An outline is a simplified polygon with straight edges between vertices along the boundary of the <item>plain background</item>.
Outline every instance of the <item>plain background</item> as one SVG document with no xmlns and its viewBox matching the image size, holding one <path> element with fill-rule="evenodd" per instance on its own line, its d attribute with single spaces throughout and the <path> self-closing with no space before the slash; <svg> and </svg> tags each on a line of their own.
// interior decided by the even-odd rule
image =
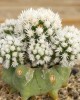
<svg viewBox="0 0 80 100">
<path fill-rule="evenodd" d="M 22 10 L 26 8 L 30 8 L 31 7 L 35 8 L 40 7 L 44 7 L 53 9 L 54 12 L 58 12 L 60 15 L 61 16 L 63 25 L 74 25 L 79 28 L 80 28 L 80 0 L 0 0 L 0 22 L 2 22 L 6 19 L 11 18 L 17 18 L 17 17 L 21 11 Z"/>
</svg>

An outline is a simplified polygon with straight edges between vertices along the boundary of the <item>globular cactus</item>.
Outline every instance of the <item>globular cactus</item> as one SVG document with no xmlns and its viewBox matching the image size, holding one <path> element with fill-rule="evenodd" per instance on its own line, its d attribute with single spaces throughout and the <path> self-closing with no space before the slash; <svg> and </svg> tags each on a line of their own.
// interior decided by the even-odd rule
<svg viewBox="0 0 80 100">
<path fill-rule="evenodd" d="M 68 79 L 71 71 L 71 68 L 67 67 L 64 67 L 56 66 L 49 69 L 45 69 L 43 70 L 40 68 L 36 68 L 32 69 L 27 67 L 27 66 L 22 65 L 22 66 L 17 67 L 15 71 L 13 67 L 12 69 L 11 67 L 7 70 L 8 69 L 3 69 L 2 79 L 7 83 L 9 84 L 15 89 L 20 92 L 21 96 L 22 96 L 22 100 L 27 100 L 29 97 L 41 94 L 48 93 L 52 96 L 53 99 L 54 97 L 54 100 L 58 100 L 58 92 L 60 88 L 66 84 L 67 84 Z"/>
<path fill-rule="evenodd" d="M 66 86 L 71 70 L 71 66 L 72 67 L 80 61 L 80 31 L 76 28 L 74 26 L 68 27 L 68 26 L 63 29 L 62 28 L 61 20 L 58 14 L 53 12 L 52 10 L 48 9 L 41 8 L 36 10 L 31 8 L 31 9 L 24 10 L 20 15 L 17 20 L 12 19 L 10 20 L 6 20 L 5 23 L 1 24 L 0 27 L 0 62 L 3 66 L 2 79 L 8 84 L 16 90 L 21 93 L 23 100 L 25 100 L 32 96 L 48 93 L 56 100 L 58 99 L 58 91 L 62 86 Z"/>
</svg>

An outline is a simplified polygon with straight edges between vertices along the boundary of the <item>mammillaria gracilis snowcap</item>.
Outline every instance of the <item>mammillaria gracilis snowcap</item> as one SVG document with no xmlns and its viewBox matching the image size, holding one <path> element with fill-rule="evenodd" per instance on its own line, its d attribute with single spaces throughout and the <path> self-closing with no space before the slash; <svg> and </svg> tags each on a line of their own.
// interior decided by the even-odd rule
<svg viewBox="0 0 80 100">
<path fill-rule="evenodd" d="M 13 66 L 14 67 L 18 66 L 20 64 L 24 64 L 24 62 L 29 63 L 33 67 L 40 67 L 38 66 L 46 67 L 50 67 L 54 65 L 69 66 L 74 66 L 80 59 L 80 38 L 79 40 L 80 35 L 80 31 L 76 28 L 74 26 L 70 27 L 66 26 L 62 31 L 62 27 L 61 20 L 58 14 L 54 13 L 50 9 L 46 9 L 42 8 L 36 10 L 31 8 L 31 9 L 24 10 L 20 15 L 17 20 L 12 19 L 4 21 L 6 22 L 0 25 L 0 40 L 1 38 L 0 47 L 0 63 L 4 63 L 3 64 L 5 67 L 9 65 Z M 27 59 L 24 59 L 25 58 Z M 11 64 L 12 63 L 14 64 Z"/>
<path fill-rule="evenodd" d="M 32 9 L 24 10 L 19 17 L 19 19 L 22 25 L 23 30 L 26 36 L 27 45 L 26 52 L 27 52 L 26 55 L 30 61 L 30 62 L 34 68 L 34 66 L 38 66 L 36 67 L 40 66 L 48 66 L 46 67 L 50 66 L 50 63 L 52 56 L 54 53 L 52 46 L 53 44 L 51 42 L 51 38 L 55 36 L 58 32 L 59 31 L 62 29 L 61 19 L 60 19 L 59 15 L 54 13 L 49 9 L 48 9 L 41 8 L 36 10 Z"/>
<path fill-rule="evenodd" d="M 0 63 L 3 64 L 3 67 L 8 69 L 10 66 L 13 67 L 15 67 L 21 64 L 24 64 L 24 60 L 23 56 L 24 52 L 23 54 L 24 45 L 23 47 L 24 43 L 22 43 L 22 37 L 17 34 L 19 33 L 16 34 L 14 30 L 15 30 L 15 26 L 17 22 L 17 20 L 11 19 L 10 20 L 6 20 L 4 24 L 3 22 L 0 26 Z"/>
<path fill-rule="evenodd" d="M 65 28 L 55 36 L 53 40 L 52 38 L 53 45 L 54 43 L 55 48 L 54 52 L 56 53 L 54 53 L 55 59 L 53 61 L 54 64 L 58 63 L 60 65 L 66 67 L 68 66 L 69 68 L 69 66 L 72 67 L 77 64 L 79 63 L 80 59 L 80 31 L 76 28 L 73 26 L 65 26 L 67 27 L 63 27 Z"/>
</svg>

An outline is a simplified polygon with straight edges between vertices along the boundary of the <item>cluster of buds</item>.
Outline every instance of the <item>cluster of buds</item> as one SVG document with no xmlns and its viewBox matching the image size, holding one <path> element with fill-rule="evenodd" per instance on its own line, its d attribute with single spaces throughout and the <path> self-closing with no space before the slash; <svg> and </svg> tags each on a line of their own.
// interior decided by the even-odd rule
<svg viewBox="0 0 80 100">
<path fill-rule="evenodd" d="M 66 26 L 63 30 L 62 27 L 61 20 L 58 14 L 49 9 L 48 9 L 41 8 L 36 10 L 32 9 L 28 9 L 23 11 L 20 15 L 17 20 L 12 19 L 10 20 L 6 20 L 5 23 L 1 24 L 0 27 L 0 63 L 4 65 L 5 68 L 9 68 L 10 66 L 15 67 L 21 64 L 24 64 L 24 61 L 27 65 L 29 63 L 30 65 L 34 67 L 38 67 L 43 66 L 41 67 L 47 66 L 45 67 L 50 67 L 57 64 L 64 67 L 65 66 L 74 66 L 79 60 L 80 62 L 80 31 L 76 28 L 74 26 L 68 27 L 70 26 Z M 23 59 L 26 58 L 28 59 Z"/>
</svg>

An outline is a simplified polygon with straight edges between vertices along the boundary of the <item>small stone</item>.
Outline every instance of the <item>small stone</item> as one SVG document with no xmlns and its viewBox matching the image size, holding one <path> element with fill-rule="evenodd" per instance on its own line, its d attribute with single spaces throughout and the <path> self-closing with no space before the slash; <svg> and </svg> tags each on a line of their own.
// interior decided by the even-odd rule
<svg viewBox="0 0 80 100">
<path fill-rule="evenodd" d="M 80 71 L 79 70 L 75 68 L 73 68 L 71 74 L 75 75 L 76 74 Z"/>
</svg>

